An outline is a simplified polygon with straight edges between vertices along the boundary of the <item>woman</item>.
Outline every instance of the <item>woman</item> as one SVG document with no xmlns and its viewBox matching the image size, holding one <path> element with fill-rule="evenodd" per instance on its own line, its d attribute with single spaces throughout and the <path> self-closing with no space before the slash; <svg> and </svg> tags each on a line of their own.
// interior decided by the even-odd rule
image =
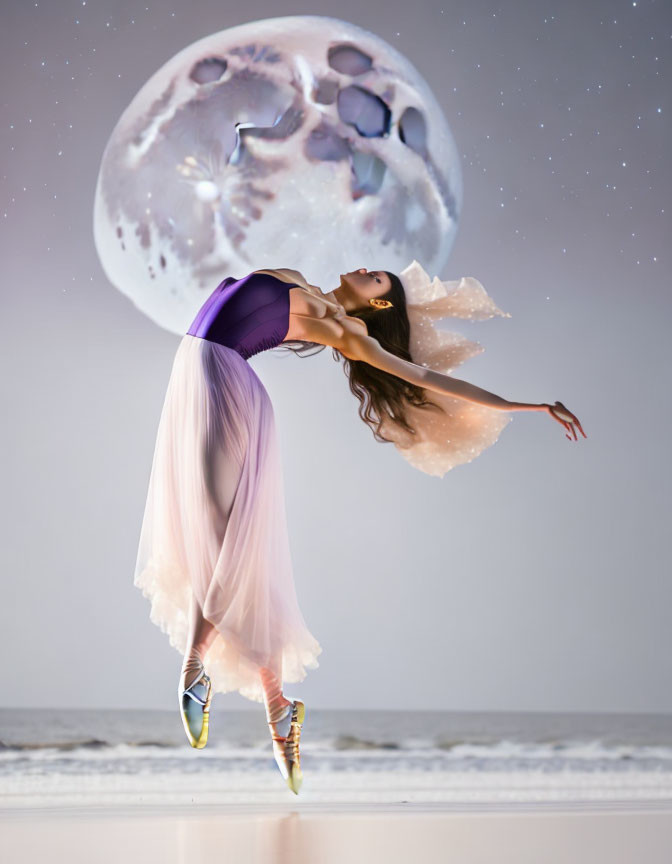
<svg viewBox="0 0 672 864">
<path fill-rule="evenodd" d="M 472 343 L 439 336 L 418 313 L 475 318 L 500 313 L 476 279 L 444 284 L 455 290 L 422 306 L 411 303 L 414 280 L 428 280 L 416 261 L 399 276 L 363 268 L 342 275 L 338 289 L 324 293 L 292 269 L 257 270 L 242 279 L 226 278 L 207 299 L 177 349 L 159 424 L 133 581 L 151 602 L 150 617 L 184 656 L 178 691 L 182 721 L 190 744 L 199 749 L 206 745 L 212 692 L 235 692 L 264 704 L 276 762 L 290 789 L 297 794 L 301 784 L 299 740 L 305 713 L 304 702 L 284 697 L 282 682 L 301 682 L 323 649 L 305 625 L 295 593 L 287 531 L 282 474 L 272 406 L 266 390 L 247 360 L 257 352 L 283 346 L 298 353 L 331 346 L 337 359 L 344 359 L 352 391 L 360 401 L 360 415 L 379 441 L 392 441 L 414 466 L 434 475 L 469 460 L 496 439 L 507 418 L 504 411 L 544 410 L 576 438 L 575 424 L 586 438 L 578 419 L 559 402 L 554 405 L 512 402 L 435 370 L 443 362 L 453 366 L 474 352 Z M 414 363 L 410 352 L 411 322 L 417 325 L 413 341 L 416 361 L 425 350 L 428 362 Z"/>
</svg>

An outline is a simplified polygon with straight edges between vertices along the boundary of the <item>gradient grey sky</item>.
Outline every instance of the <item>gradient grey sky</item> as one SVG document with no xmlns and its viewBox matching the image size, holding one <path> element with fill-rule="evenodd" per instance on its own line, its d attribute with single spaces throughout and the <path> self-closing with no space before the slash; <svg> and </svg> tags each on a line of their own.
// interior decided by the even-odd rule
<svg viewBox="0 0 672 864">
<path fill-rule="evenodd" d="M 475 275 L 510 318 L 449 326 L 482 342 L 487 350 L 454 373 L 511 400 L 564 403 L 580 417 L 589 440 L 567 442 L 561 427 L 542 414 L 517 413 L 495 446 L 441 480 L 415 470 L 389 445 L 376 444 L 329 349 L 312 360 L 264 354 L 251 360 L 273 399 L 280 434 L 295 577 L 302 613 L 323 649 L 319 668 L 284 692 L 318 708 L 413 708 L 461 710 L 672 711 L 672 588 L 670 576 L 670 188 L 670 61 L 672 6 L 661 2 L 393 2 L 246 3 L 243 10 L 216 2 L 4 2 L 0 38 L 3 98 L 0 226 L 3 330 L 0 381 L 4 420 L 0 428 L 3 484 L 0 586 L 1 706 L 174 707 L 181 658 L 149 618 L 149 604 L 131 583 L 158 419 L 179 337 L 157 328 L 108 282 L 97 259 L 92 232 L 93 195 L 103 149 L 120 115 L 145 81 L 177 51 L 208 34 L 256 19 L 301 13 L 333 15 L 375 32 L 407 56 L 429 83 L 446 112 L 462 158 L 465 202 L 453 255 L 441 278 Z M 216 697 L 225 708 L 250 708 L 253 704 L 232 694 Z M 343 258 L 343 270 L 378 265 Z"/>
</svg>

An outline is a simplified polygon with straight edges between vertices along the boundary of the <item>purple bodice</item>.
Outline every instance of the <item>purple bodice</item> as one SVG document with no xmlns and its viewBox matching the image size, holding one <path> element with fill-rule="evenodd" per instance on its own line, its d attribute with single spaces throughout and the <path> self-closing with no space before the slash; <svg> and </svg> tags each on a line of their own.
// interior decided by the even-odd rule
<svg viewBox="0 0 672 864">
<path fill-rule="evenodd" d="M 252 273 L 240 279 L 229 277 L 223 280 L 203 304 L 187 333 L 234 349 L 246 360 L 254 354 L 275 347 L 283 341 L 289 329 L 289 314 L 290 310 L 289 289 L 294 286 L 268 273 Z"/>
</svg>

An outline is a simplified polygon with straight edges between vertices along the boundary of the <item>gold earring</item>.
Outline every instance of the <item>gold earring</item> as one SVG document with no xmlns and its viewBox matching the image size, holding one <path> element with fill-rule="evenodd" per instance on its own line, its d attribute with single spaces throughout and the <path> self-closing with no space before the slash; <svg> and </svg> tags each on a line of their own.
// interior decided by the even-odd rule
<svg viewBox="0 0 672 864">
<path fill-rule="evenodd" d="M 378 298 L 369 298 L 369 304 L 377 308 L 388 308 L 394 305 L 389 301 Z"/>
</svg>

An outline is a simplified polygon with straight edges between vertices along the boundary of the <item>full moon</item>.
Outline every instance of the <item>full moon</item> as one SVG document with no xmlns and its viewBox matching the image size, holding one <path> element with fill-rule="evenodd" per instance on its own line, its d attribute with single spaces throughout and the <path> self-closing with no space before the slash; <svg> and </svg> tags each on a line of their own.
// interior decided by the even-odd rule
<svg viewBox="0 0 672 864">
<path fill-rule="evenodd" d="M 399 272 L 415 258 L 429 271 L 439 273 L 446 262 L 455 238 L 462 200 L 462 179 L 457 149 L 444 113 L 428 85 L 409 60 L 377 35 L 331 16 L 299 15 L 250 22 L 200 39 L 171 58 L 140 89 L 118 120 L 103 154 L 95 192 L 93 222 L 95 244 L 104 271 L 112 284 L 158 325 L 177 334 L 185 332 L 202 303 L 226 276 L 242 277 L 251 270 L 278 267 L 296 268 L 325 292 L 339 286 L 339 273 L 363 267 Z"/>
</svg>

